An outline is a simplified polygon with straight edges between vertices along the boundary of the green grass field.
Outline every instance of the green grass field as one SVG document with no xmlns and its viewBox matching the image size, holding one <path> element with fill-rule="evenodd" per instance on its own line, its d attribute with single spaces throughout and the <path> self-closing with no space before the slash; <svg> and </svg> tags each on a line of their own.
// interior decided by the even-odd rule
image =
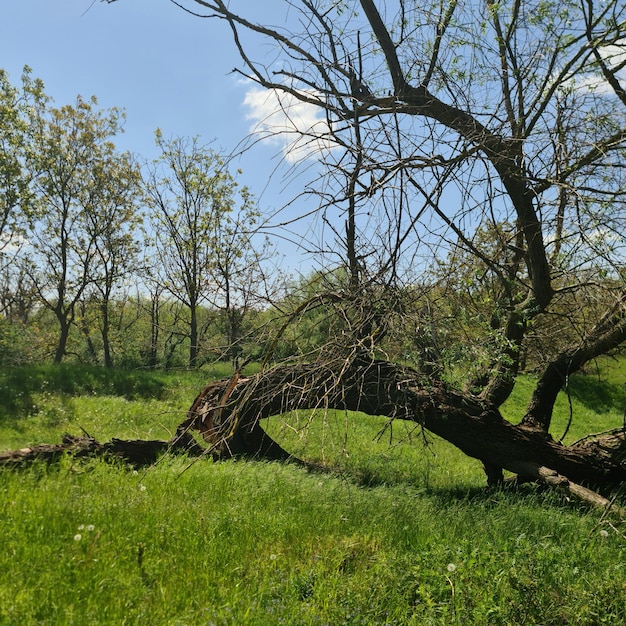
<svg viewBox="0 0 626 626">
<path fill-rule="evenodd" d="M 54 468 L 37 465 L 25 471 L 3 472 L 0 479 L 3 506 L 0 515 L 0 624 L 272 625 L 277 624 L 442 624 L 513 625 L 626 624 L 626 526 L 531 485 L 519 493 L 485 490 L 481 466 L 441 440 L 402 423 L 389 426 L 382 419 L 335 412 L 317 415 L 301 412 L 272 420 L 266 425 L 288 449 L 336 468 L 333 473 L 311 472 L 285 464 L 234 461 L 219 463 L 166 457 L 141 473 L 100 461 L 78 462 L 67 459 Z M 68 368 L 27 368 L 0 372 L 0 450 L 59 440 L 62 433 L 81 434 L 83 429 L 103 442 L 110 437 L 169 437 L 205 381 L 226 371 L 157 373 Z M 615 366 L 601 379 L 592 374 L 573 380 L 570 389 L 574 420 L 566 440 L 621 424 L 624 403 L 623 372 Z M 533 382 L 526 378 L 504 409 L 509 417 L 519 416 Z M 564 395 L 559 404 L 554 436 L 560 437 L 569 419 L 569 403 Z"/>
</svg>

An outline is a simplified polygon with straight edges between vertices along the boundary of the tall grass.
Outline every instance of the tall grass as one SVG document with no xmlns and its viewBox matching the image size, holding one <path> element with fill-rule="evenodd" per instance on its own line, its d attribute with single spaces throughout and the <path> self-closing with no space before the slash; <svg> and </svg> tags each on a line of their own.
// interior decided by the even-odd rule
<svg viewBox="0 0 626 626">
<path fill-rule="evenodd" d="M 292 466 L 242 462 L 218 464 L 165 460 L 143 475 L 95 462 L 77 467 L 68 462 L 59 469 L 34 468 L 31 472 L 3 476 L 1 492 L 5 507 L 0 523 L 4 546 L 0 558 L 0 622 L 8 624 L 321 624 L 623 624 L 625 619 L 626 550 L 624 541 L 607 526 L 598 526 L 597 515 L 565 507 L 551 496 L 531 492 L 524 497 L 500 492 L 467 491 L 461 498 L 454 489 L 424 490 L 405 485 L 364 488 L 340 477 L 308 473 Z"/>
<path fill-rule="evenodd" d="M 292 465 L 239 461 L 219 463 L 166 457 L 142 473 L 102 461 L 76 462 L 66 458 L 59 466 L 36 465 L 27 471 L 0 474 L 0 624 L 258 625 L 291 624 L 507 625 L 626 624 L 626 528 L 615 521 L 561 500 L 558 495 L 530 486 L 520 493 L 485 490 L 480 465 L 447 444 L 408 425 L 394 424 L 391 434 L 383 419 L 335 412 L 317 415 L 307 431 L 310 413 L 300 412 L 269 420 L 267 426 L 288 449 L 338 469 L 333 473 L 309 472 Z M 109 436 L 156 436 L 175 427 L 209 374 L 131 374 L 139 378 L 114 388 L 107 373 L 93 373 L 106 381 L 73 393 L 60 383 L 47 383 L 44 394 L 29 383 L 37 408 L 0 418 L 0 448 L 12 447 L 22 432 L 44 441 L 55 441 L 59 431 L 86 428 L 103 439 Z M 619 418 L 619 397 L 601 414 L 571 393 L 575 415 L 594 424 Z M 512 413 L 524 405 L 524 389 L 507 407 Z"/>
</svg>

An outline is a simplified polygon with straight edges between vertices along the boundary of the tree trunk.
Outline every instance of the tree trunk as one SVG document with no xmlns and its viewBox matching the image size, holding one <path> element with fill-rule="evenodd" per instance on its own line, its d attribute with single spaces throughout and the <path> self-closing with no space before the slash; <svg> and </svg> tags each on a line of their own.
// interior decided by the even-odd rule
<svg viewBox="0 0 626 626">
<path fill-rule="evenodd" d="M 197 304 L 193 303 L 190 306 L 190 337 L 189 360 L 189 367 L 194 369 L 197 365 L 198 355 L 198 331 L 197 308 Z"/>
<path fill-rule="evenodd" d="M 160 300 L 159 293 L 151 293 L 150 326 L 150 341 L 148 357 L 148 366 L 152 369 L 156 369 L 158 362 L 158 348 L 160 316 Z"/>
<path fill-rule="evenodd" d="M 64 435 L 60 444 L 45 444 L 0 453 L 0 468 L 15 468 L 26 467 L 37 461 L 52 463 L 59 461 L 62 457 L 68 454 L 78 458 L 91 458 L 102 457 L 124 462 L 135 467 L 141 467 L 155 463 L 159 456 L 167 452 L 184 454 L 190 456 L 202 456 L 206 453 L 205 449 L 197 445 L 195 441 L 188 437 L 178 437 L 175 441 L 153 440 L 128 440 L 114 439 L 105 443 L 101 443 L 90 437 L 75 437 L 68 435 Z"/>
<path fill-rule="evenodd" d="M 88 437 L 78 438 L 66 436 L 62 444 L 41 446 L 0 453 L 0 467 L 21 467 L 35 460 L 57 461 L 62 455 L 114 457 L 136 466 L 154 463 L 162 452 L 176 452 L 203 457 L 211 454 L 215 460 L 244 456 L 309 464 L 293 457 L 266 433 L 259 423 L 263 418 L 298 409 L 334 409 L 359 411 L 369 414 L 413 421 L 450 442 L 468 455 L 482 461 L 490 483 L 502 482 L 501 467 L 516 473 L 520 481 L 535 480 L 564 491 L 568 495 L 607 510 L 612 507 L 617 513 L 626 517 L 626 511 L 581 483 L 609 489 L 626 482 L 626 427 L 588 438 L 569 446 L 560 445 L 539 429 L 516 426 L 504 420 L 495 406 L 475 396 L 455 391 L 439 381 L 429 380 L 414 370 L 382 361 L 357 360 L 349 363 L 338 360 L 334 363 L 318 363 L 277 367 L 247 379 L 236 373 L 232 378 L 211 383 L 199 394 L 171 441 L 112 440 L 104 445 Z M 190 430 L 198 430 L 209 445 L 208 449 L 199 445 L 190 434 Z"/>
<path fill-rule="evenodd" d="M 67 318 L 63 313 L 57 313 L 57 317 L 60 329 L 59 338 L 55 352 L 54 361 L 55 364 L 60 364 L 62 361 L 66 353 L 67 345 L 71 324 Z"/>
<path fill-rule="evenodd" d="M 101 333 L 103 344 L 103 352 L 104 366 L 107 368 L 113 368 L 113 361 L 110 342 L 110 329 L 109 306 L 108 296 L 101 304 L 101 310 L 102 322 Z"/>
<path fill-rule="evenodd" d="M 84 336 L 87 348 L 87 352 L 92 362 L 95 364 L 97 363 L 97 352 L 91 336 L 91 330 L 89 324 L 86 319 L 86 305 L 84 301 L 80 302 L 81 311 L 81 315 L 80 330 Z"/>
<path fill-rule="evenodd" d="M 606 486 L 626 481 L 626 431 L 618 430 L 583 444 L 563 446 L 540 430 L 514 425 L 504 420 L 495 405 L 477 397 L 451 389 L 441 382 L 426 379 L 414 370 L 387 362 L 360 360 L 347 365 L 338 359 L 335 364 L 319 363 L 278 367 L 250 378 L 234 378 L 213 383 L 203 390 L 190 409 L 187 420 L 180 425 L 178 433 L 183 434 L 189 429 L 198 429 L 209 444 L 214 458 L 229 458 L 238 454 L 276 459 L 290 459 L 290 454 L 264 432 L 259 423 L 263 418 L 297 409 L 334 409 L 360 411 L 368 414 L 413 421 L 455 445 L 466 454 L 482 461 L 486 467 L 503 468 L 526 478 L 545 480 L 546 471 L 573 481 Z"/>
</svg>

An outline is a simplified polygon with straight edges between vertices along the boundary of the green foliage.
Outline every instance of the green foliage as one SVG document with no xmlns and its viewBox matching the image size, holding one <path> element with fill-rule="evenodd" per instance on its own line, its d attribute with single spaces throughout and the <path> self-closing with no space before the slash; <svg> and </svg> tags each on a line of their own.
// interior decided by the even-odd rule
<svg viewBox="0 0 626 626">
<path fill-rule="evenodd" d="M 58 323 L 55 361 L 60 362 L 66 353 L 70 329 L 75 319 L 78 302 L 92 288 L 101 297 L 103 316 L 102 330 L 106 358 L 108 320 L 106 312 L 114 285 L 135 266 L 138 249 L 132 235 L 137 223 L 135 204 L 138 192 L 139 172 L 129 155 L 118 153 L 110 139 L 122 131 L 123 113 L 118 109 L 98 110 L 96 97 L 87 100 L 77 97 L 75 104 L 53 108 L 40 95 L 36 107 L 28 107 L 28 124 L 26 128 L 13 126 L 13 131 L 20 134 L 25 145 L 20 163 L 27 177 L 27 184 L 20 197 L 31 209 L 27 227 L 22 231 L 12 228 L 11 237 L 23 233 L 26 241 L 16 257 L 33 284 L 38 304 L 52 312 Z"/>
<path fill-rule="evenodd" d="M 125 298 L 120 295 L 108 302 L 109 327 L 108 332 L 109 348 L 114 364 L 123 369 L 154 368 L 173 369 L 187 366 L 189 349 L 188 320 L 183 316 L 177 303 L 165 300 L 159 303 L 158 335 L 154 347 L 155 361 L 151 360 L 152 337 L 151 303 L 148 298 Z M 18 319 L 11 320 L 0 316 L 0 365 L 38 364 L 49 361 L 55 349 L 58 336 L 55 315 L 48 310 L 40 309 L 23 322 Z M 79 303 L 76 316 L 68 337 L 66 363 L 104 364 L 104 348 L 101 327 L 102 300 L 94 297 Z M 227 358 L 228 349 L 224 338 L 224 322 L 219 312 L 205 306 L 198 308 L 197 317 L 200 330 L 198 367 Z M 258 311 L 250 310 L 241 324 L 241 341 L 246 355 L 259 355 L 264 350 L 257 329 L 263 326 L 267 318 L 260 316 Z"/>
<path fill-rule="evenodd" d="M 201 328 L 197 317 L 203 302 L 222 314 L 224 351 L 234 363 L 240 351 L 244 317 L 259 300 L 257 289 L 264 284 L 266 277 L 260 266 L 269 254 L 269 242 L 253 240 L 260 214 L 247 187 L 240 187 L 219 154 L 200 144 L 198 138 L 165 140 L 158 130 L 155 137 L 162 154 L 150 167 L 144 182 L 146 202 L 151 211 L 150 218 L 155 235 L 156 249 L 155 268 L 151 277 L 158 288 L 185 307 L 188 327 L 186 334 L 189 340 L 189 365 L 195 367 L 199 362 Z"/>
<path fill-rule="evenodd" d="M 156 139 L 163 153 L 142 184 L 139 166 L 129 153 L 120 153 L 112 141 L 123 128 L 124 113 L 120 108 L 99 109 L 97 99 L 77 97 L 74 103 L 53 107 L 41 81 L 32 79 L 26 67 L 20 88 L 12 86 L 7 73 L 0 69 L 0 312 L 2 324 L 0 343 L 8 348 L 0 356 L 0 362 L 15 364 L 54 358 L 57 363 L 66 358 L 107 365 L 175 367 L 191 363 L 196 367 L 218 355 L 232 360 L 250 344 L 247 318 L 259 307 L 258 286 L 272 283 L 259 264 L 269 256 L 269 241 L 252 239 L 261 215 L 249 190 L 229 172 L 221 156 L 199 144 L 197 140 L 165 140 L 159 130 Z M 143 229 L 138 206 L 140 194 L 150 210 L 158 248 L 158 259 L 153 256 L 153 241 Z M 130 284 L 140 293 L 133 306 L 127 307 Z M 141 300 L 153 296 L 159 311 L 145 324 L 153 302 Z M 10 345 L 7 338 L 28 336 L 30 343 Z M 190 310 L 185 316 L 175 306 L 181 304 Z"/>
<path fill-rule="evenodd" d="M 32 210 L 32 197 L 29 190 L 30 174 L 25 166 L 25 156 L 32 131 L 33 112 L 46 105 L 47 98 L 44 93 L 43 82 L 32 78 L 30 68 L 24 67 L 21 88 L 14 87 L 9 80 L 7 72 L 0 68 L 0 253 L 9 242 L 23 233 Z"/>
<path fill-rule="evenodd" d="M 340 333 L 343 326 L 340 316 L 333 315 L 333 309 L 325 295 L 341 290 L 346 285 L 347 277 L 344 271 L 315 272 L 290 285 L 286 296 L 266 312 L 273 350 L 272 355 L 274 359 L 280 360 L 299 355 L 309 355 L 329 342 L 335 333 Z"/>
<path fill-rule="evenodd" d="M 12 365 L 18 365 L 29 361 L 32 357 L 32 353 L 29 349 L 29 339 L 24 325 L 17 323 L 10 323 L 7 319 L 0 317 L 0 367 Z"/>
</svg>

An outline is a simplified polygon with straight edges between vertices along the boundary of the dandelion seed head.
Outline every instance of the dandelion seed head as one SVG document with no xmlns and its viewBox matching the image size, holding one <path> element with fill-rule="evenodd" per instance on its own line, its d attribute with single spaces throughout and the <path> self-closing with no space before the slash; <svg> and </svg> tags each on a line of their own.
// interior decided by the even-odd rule
<svg viewBox="0 0 626 626">
<path fill-rule="evenodd" d="M 80 533 L 76 533 L 78 534 L 75 534 L 73 539 L 78 542 L 79 541 L 82 539 L 82 535 Z"/>
<path fill-rule="evenodd" d="M 454 563 L 449 563 L 447 566 L 447 571 L 451 573 L 455 571 L 456 571 L 457 567 Z"/>
<path fill-rule="evenodd" d="M 604 529 L 601 529 L 599 532 L 600 536 L 604 538 L 607 538 L 609 535 L 608 531 Z"/>
</svg>

